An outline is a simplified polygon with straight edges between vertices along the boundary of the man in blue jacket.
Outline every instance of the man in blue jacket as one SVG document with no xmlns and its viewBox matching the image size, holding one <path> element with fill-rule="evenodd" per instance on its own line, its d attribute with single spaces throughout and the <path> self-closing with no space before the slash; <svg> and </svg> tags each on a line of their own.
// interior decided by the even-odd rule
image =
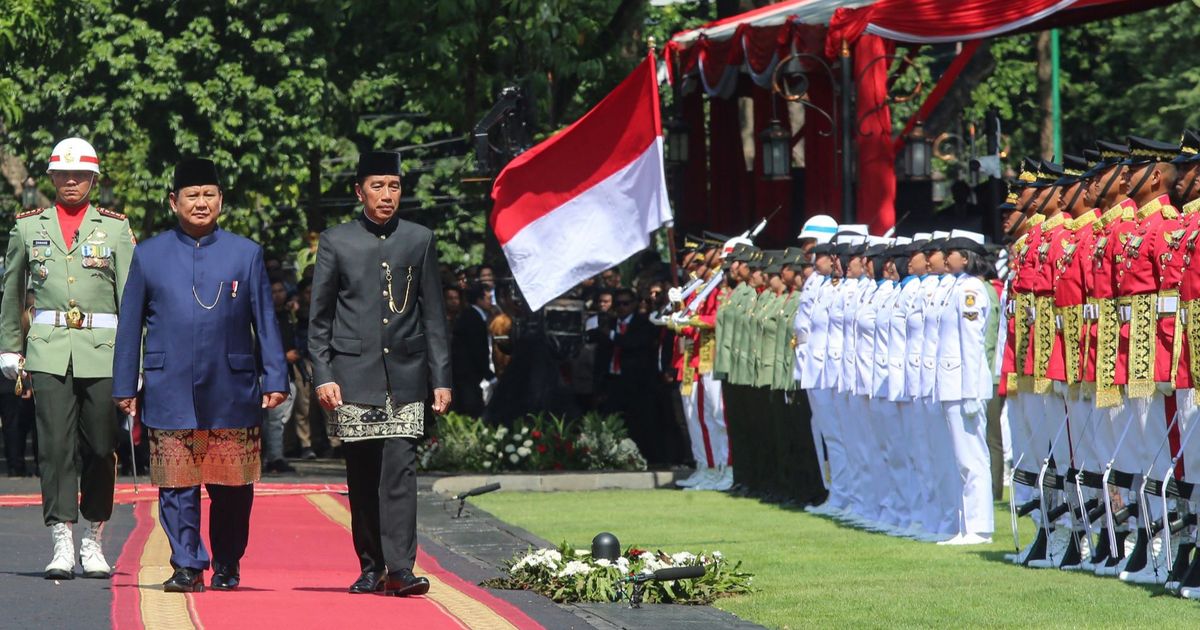
<svg viewBox="0 0 1200 630">
<path fill-rule="evenodd" d="M 160 488 L 160 520 L 171 544 L 174 573 L 163 585 L 167 592 L 203 592 L 203 573 L 211 564 L 200 535 L 200 483 L 205 484 L 211 499 L 209 530 L 213 548 L 211 588 L 230 591 L 239 585 L 239 563 L 247 544 L 254 483 L 260 476 L 260 433 L 263 411 L 283 403 L 289 390 L 286 364 L 261 249 L 254 241 L 222 231 L 217 225 L 223 200 L 216 167 L 207 159 L 187 159 L 176 165 L 170 201 L 180 226 L 143 242 L 135 252 L 120 308 L 114 358 L 113 398 L 124 413 L 140 415 L 151 436 L 151 481 Z M 139 370 L 145 375 L 143 397 L 139 404 Z"/>
</svg>

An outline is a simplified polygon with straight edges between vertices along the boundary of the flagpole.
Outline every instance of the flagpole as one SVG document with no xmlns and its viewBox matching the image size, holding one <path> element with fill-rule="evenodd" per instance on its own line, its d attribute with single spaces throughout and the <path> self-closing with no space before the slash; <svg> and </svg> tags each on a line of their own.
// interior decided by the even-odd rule
<svg viewBox="0 0 1200 630">
<path fill-rule="evenodd" d="M 672 220 L 665 228 L 669 259 L 669 266 L 672 284 L 677 285 L 683 281 L 679 276 L 679 272 L 678 268 L 676 242 Z M 656 38 L 653 36 L 649 36 L 647 41 L 648 45 L 648 54 L 652 61 L 656 64 Z"/>
</svg>

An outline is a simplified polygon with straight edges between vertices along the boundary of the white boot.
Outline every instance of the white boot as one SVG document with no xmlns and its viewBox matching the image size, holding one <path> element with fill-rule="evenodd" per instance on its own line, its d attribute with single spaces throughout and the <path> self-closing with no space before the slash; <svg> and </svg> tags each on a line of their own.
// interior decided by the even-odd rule
<svg viewBox="0 0 1200 630">
<path fill-rule="evenodd" d="M 696 486 L 705 476 L 708 469 L 706 466 L 698 465 L 695 471 L 688 477 L 684 479 L 675 481 L 676 487 L 688 488 Z"/>
<path fill-rule="evenodd" d="M 111 576 L 112 570 L 105 558 L 102 551 L 102 534 L 105 522 L 89 522 L 89 527 L 85 531 L 81 542 L 80 551 L 81 562 L 83 569 L 83 576 L 87 578 L 107 579 Z"/>
<path fill-rule="evenodd" d="M 726 466 L 723 469 L 721 474 L 711 489 L 718 491 L 725 492 L 730 490 L 734 484 L 734 476 L 732 466 Z"/>
<path fill-rule="evenodd" d="M 50 526 L 53 543 L 53 555 L 52 559 L 45 569 L 45 579 L 63 580 L 74 579 L 75 553 L 72 529 L 70 523 L 57 523 Z"/>
<path fill-rule="evenodd" d="M 713 490 L 715 485 L 720 478 L 720 471 L 716 468 L 706 468 L 703 472 L 698 480 L 693 486 L 683 488 L 686 491 Z"/>
</svg>

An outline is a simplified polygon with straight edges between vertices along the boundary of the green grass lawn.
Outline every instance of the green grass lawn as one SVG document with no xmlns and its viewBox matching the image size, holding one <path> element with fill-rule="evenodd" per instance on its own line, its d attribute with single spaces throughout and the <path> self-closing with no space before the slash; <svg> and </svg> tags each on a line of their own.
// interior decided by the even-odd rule
<svg viewBox="0 0 1200 630">
<path fill-rule="evenodd" d="M 662 490 L 543 493 L 497 493 L 470 500 L 485 510 L 557 544 L 563 540 L 585 549 L 596 532 L 612 531 L 623 544 L 668 552 L 719 550 L 754 574 L 754 594 L 718 600 L 716 606 L 749 620 L 774 628 L 881 627 L 977 628 L 981 627 L 1044 628 L 1084 627 L 1111 628 L 1154 627 L 1200 627 L 1200 604 L 1163 594 L 1158 587 L 1140 587 L 1086 574 L 1015 567 L 1001 559 L 1012 547 L 1006 504 L 997 504 L 997 536 L 990 547 L 944 547 L 864 532 L 804 512 L 713 492 L 683 492 Z M 1030 540 L 1033 532 L 1026 518 L 1021 542 Z"/>
</svg>

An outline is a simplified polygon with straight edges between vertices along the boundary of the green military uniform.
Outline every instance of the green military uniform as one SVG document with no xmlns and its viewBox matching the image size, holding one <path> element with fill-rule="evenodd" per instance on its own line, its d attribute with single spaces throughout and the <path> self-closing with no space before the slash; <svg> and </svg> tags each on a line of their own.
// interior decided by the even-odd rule
<svg viewBox="0 0 1200 630">
<path fill-rule="evenodd" d="M 128 220 L 120 214 L 89 205 L 71 247 L 66 246 L 56 209 L 41 209 L 19 214 L 10 233 L 3 279 L 4 291 L 0 312 L 0 352 L 23 354 L 34 387 L 44 517 L 47 525 L 77 521 L 80 510 L 89 521 L 106 521 L 111 516 L 115 475 L 116 420 L 111 395 L 112 355 L 116 330 L 116 316 L 135 242 Z M 27 292 L 34 301 L 27 335 L 22 331 Z M 76 471 L 76 451 L 80 451 L 82 467 Z M 82 435 L 84 448 L 79 450 L 77 438 Z M 81 488 L 82 496 L 77 505 L 76 496 Z"/>
<path fill-rule="evenodd" d="M 794 391 L 797 387 L 795 372 L 796 355 L 795 351 L 797 343 L 794 322 L 799 307 L 801 293 L 798 289 L 787 294 L 780 304 L 775 322 L 777 329 L 776 363 L 773 378 L 773 388 L 784 391 Z"/>
</svg>

